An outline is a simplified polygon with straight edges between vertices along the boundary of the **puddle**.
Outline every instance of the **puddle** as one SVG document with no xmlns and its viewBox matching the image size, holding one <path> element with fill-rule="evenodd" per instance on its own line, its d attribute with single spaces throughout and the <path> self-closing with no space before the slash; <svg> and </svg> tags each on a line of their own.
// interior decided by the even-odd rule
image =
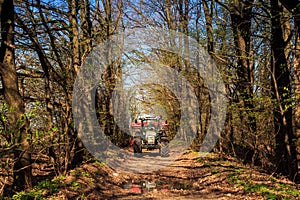
<svg viewBox="0 0 300 200">
<path fill-rule="evenodd" d="M 135 180 L 131 180 L 123 185 L 123 188 L 128 190 L 128 191 L 132 193 L 136 193 L 140 194 L 141 193 L 145 193 L 153 191 L 168 191 L 169 189 L 169 184 L 165 181 L 166 182 L 160 181 L 148 181 L 142 180 L 144 181 Z"/>
</svg>

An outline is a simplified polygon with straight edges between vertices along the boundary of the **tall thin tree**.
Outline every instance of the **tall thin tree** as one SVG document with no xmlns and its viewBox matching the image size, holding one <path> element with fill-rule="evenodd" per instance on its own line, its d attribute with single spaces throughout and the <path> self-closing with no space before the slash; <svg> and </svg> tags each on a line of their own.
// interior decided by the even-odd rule
<svg viewBox="0 0 300 200">
<path fill-rule="evenodd" d="M 271 61 L 272 83 L 272 87 L 273 97 L 277 102 L 276 107 L 274 111 L 274 123 L 276 138 L 275 136 L 276 144 L 275 151 L 277 162 L 277 172 L 286 175 L 288 175 L 291 180 L 295 181 L 299 181 L 297 161 L 296 144 L 295 140 L 296 138 L 293 130 L 292 121 L 293 112 L 291 104 L 291 92 L 290 69 L 288 68 L 287 61 L 284 50 L 286 46 L 286 42 L 284 39 L 282 28 L 282 20 L 281 15 L 283 12 L 282 5 L 281 7 L 278 0 L 271 0 L 271 12 L 272 16 L 271 20 L 272 26 L 272 33 L 271 46 L 272 52 Z"/>
<path fill-rule="evenodd" d="M 16 72 L 15 64 L 14 41 L 14 5 L 13 0 L 0 0 L 1 22 L 1 38 L 2 36 L 0 59 L 0 67 L 1 79 L 4 91 L 4 96 L 5 100 L 9 107 L 8 112 L 8 122 L 10 127 L 10 131 L 13 133 L 15 146 L 14 151 L 14 165 L 13 169 L 14 177 L 14 185 L 17 190 L 32 187 L 31 160 L 30 147 L 28 129 L 27 131 L 28 121 L 26 117 L 25 112 L 24 102 L 19 92 L 18 82 L 18 78 Z"/>
</svg>

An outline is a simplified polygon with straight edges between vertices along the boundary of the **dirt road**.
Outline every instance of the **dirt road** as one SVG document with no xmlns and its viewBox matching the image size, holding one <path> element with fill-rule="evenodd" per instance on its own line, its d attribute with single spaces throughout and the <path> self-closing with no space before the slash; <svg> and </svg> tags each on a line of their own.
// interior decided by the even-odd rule
<svg viewBox="0 0 300 200">
<path fill-rule="evenodd" d="M 227 158 L 222 160 L 215 154 L 210 154 L 204 158 L 200 158 L 198 153 L 188 152 L 182 156 L 170 165 L 153 172 L 138 174 L 113 170 L 101 162 L 87 163 L 76 169 L 71 171 L 69 175 L 62 180 L 61 188 L 59 192 L 49 196 L 49 199 L 53 198 L 68 199 L 171 199 L 240 199 L 251 199 L 255 200 L 264 199 L 265 194 L 282 197 L 287 197 L 280 193 L 280 184 L 289 184 L 294 187 L 292 183 L 284 179 L 277 179 L 263 172 L 259 172 L 256 168 L 243 165 L 232 158 Z M 260 191 L 262 187 L 265 192 Z M 157 155 L 148 155 L 152 157 Z"/>
</svg>

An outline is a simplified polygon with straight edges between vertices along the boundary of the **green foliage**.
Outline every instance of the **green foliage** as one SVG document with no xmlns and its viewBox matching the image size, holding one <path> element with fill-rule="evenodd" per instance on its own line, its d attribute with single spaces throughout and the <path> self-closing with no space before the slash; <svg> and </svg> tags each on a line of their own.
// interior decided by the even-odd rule
<svg viewBox="0 0 300 200">
<path fill-rule="evenodd" d="M 77 190 L 82 186 L 79 182 L 73 181 L 75 182 L 71 182 L 73 183 L 71 184 L 74 189 Z"/>
<path fill-rule="evenodd" d="M 239 180 L 238 176 L 234 173 L 232 173 L 228 175 L 230 179 L 229 180 L 228 182 L 231 184 L 233 184 L 238 180 Z"/>
<path fill-rule="evenodd" d="M 15 200 L 43 200 L 46 198 L 43 198 L 43 191 L 41 190 L 31 190 L 27 192 L 23 191 L 18 193 L 14 195 L 13 195 L 12 199 Z"/>
<path fill-rule="evenodd" d="M 300 198 L 300 191 L 297 190 L 292 187 L 291 186 L 291 185 L 279 183 L 277 186 L 278 189 L 279 187 L 282 191 L 282 194 L 286 194 L 297 198 Z"/>
<path fill-rule="evenodd" d="M 228 176 L 230 177 L 229 182 L 230 184 L 234 184 L 238 187 L 242 185 L 245 192 L 256 193 L 257 193 L 264 196 L 264 199 L 268 200 L 287 199 L 296 199 L 300 198 L 300 192 L 292 187 L 291 185 L 278 183 L 279 184 L 272 185 L 274 184 L 268 185 L 269 184 L 260 183 L 256 184 L 251 181 L 251 179 L 244 180 L 238 175 L 234 173 L 233 173 Z M 272 183 L 276 181 L 276 179 L 272 179 Z"/>
<path fill-rule="evenodd" d="M 258 193 L 263 195 L 265 199 L 272 200 L 282 199 L 284 197 L 279 193 L 281 192 L 276 192 L 276 188 L 274 188 L 266 184 L 247 184 L 246 186 L 245 184 L 244 191 L 245 191 L 253 193 Z"/>
<path fill-rule="evenodd" d="M 81 174 L 85 177 L 90 177 L 90 173 L 87 171 L 82 171 Z"/>
<path fill-rule="evenodd" d="M 7 118 L 4 114 L 0 113 L 0 120 L 3 122 L 7 122 Z"/>
<path fill-rule="evenodd" d="M 17 121 L 17 124 L 18 126 L 22 126 L 27 118 L 25 114 L 23 114 L 19 117 L 21 118 Z"/>
<path fill-rule="evenodd" d="M 44 181 L 39 182 L 35 188 L 38 189 L 43 189 L 48 190 L 49 193 L 57 193 L 59 190 L 61 184 L 61 180 L 63 180 L 63 177 L 58 177 L 60 178 L 56 178 L 52 180 L 48 180 L 48 179 Z"/>
<path fill-rule="evenodd" d="M 40 182 L 31 190 L 27 191 L 23 191 L 13 195 L 12 199 L 15 200 L 44 200 L 46 195 L 53 194 L 59 192 L 59 191 L 61 187 L 61 181 L 65 179 L 62 175 L 61 177 L 55 178 L 51 180 L 47 180 L 49 179 Z"/>
<path fill-rule="evenodd" d="M 102 167 L 106 164 L 97 160 L 94 162 L 94 163 L 99 166 Z"/>
</svg>

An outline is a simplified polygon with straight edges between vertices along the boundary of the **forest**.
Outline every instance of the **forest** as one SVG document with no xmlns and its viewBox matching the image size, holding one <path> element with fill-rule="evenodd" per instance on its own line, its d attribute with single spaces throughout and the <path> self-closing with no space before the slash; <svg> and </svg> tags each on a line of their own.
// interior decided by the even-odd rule
<svg viewBox="0 0 300 200">
<path fill-rule="evenodd" d="M 216 182 L 242 188 L 237 199 L 243 199 L 248 195 L 254 199 L 300 199 L 299 185 L 300 178 L 300 2 L 296 0 L 77 0 L 0 0 L 0 43 L 0 199 L 127 199 L 137 199 L 141 197 L 130 190 L 122 194 L 124 183 L 132 180 L 164 177 L 169 183 L 167 194 L 157 190 L 157 197 L 151 193 L 141 192 L 143 199 L 184 199 L 176 189 L 188 192 L 186 199 L 220 199 L 224 192 L 211 190 L 204 194 L 195 193 L 207 170 L 213 175 L 232 172 L 225 178 Z M 178 170 L 170 165 L 158 172 L 130 175 L 116 170 L 104 161 L 98 159 L 99 149 L 94 152 L 92 143 L 102 147 L 105 143 L 95 136 L 98 132 L 104 133 L 106 139 L 117 147 L 132 152 L 130 123 L 140 116 L 148 114 L 160 116 L 168 122 L 166 133 L 171 145 L 181 146 L 173 141 L 179 135 L 185 149 L 181 154 L 190 162 L 184 165 L 186 179 L 170 176 Z M 264 175 L 265 182 L 248 181 L 258 172 Z M 86 178 L 91 183 L 83 183 L 67 177 Z M 210 141 L 214 147 L 206 149 L 206 139 L 211 135 Z M 125 33 L 136 31 L 132 43 L 126 46 L 132 38 Z M 157 158 L 147 151 L 144 157 Z M 176 158 L 174 163 L 183 162 L 185 158 Z M 205 152 L 209 153 L 207 157 L 195 156 Z M 264 191 L 268 181 L 274 184 Z M 161 41 L 166 47 L 154 46 Z M 89 112 L 95 119 L 90 123 Z M 280 193 L 277 184 L 286 192 Z M 202 191 L 208 189 L 214 183 L 210 183 Z M 125 53 L 116 47 L 119 43 Z M 210 73 L 219 74 L 209 78 Z M 144 34 L 138 30 L 150 31 Z M 211 175 L 209 181 L 217 178 Z M 229 196 L 222 199 L 236 199 Z M 286 180 L 282 184 L 275 181 Z M 88 139 L 90 131 L 94 134 Z"/>
</svg>

